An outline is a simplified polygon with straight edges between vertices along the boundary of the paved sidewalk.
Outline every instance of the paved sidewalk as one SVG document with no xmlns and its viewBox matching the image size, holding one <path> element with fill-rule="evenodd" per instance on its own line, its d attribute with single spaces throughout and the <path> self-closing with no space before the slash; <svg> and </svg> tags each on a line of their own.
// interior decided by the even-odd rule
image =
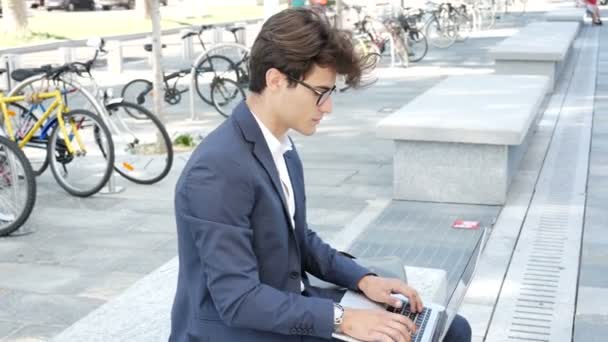
<svg viewBox="0 0 608 342">
<path fill-rule="evenodd" d="M 62 191 L 49 173 L 39 178 L 39 193 L 35 210 L 27 225 L 14 236 L 0 240 L 0 341 L 44 341 L 48 340 L 102 304 L 121 293 L 136 281 L 173 258 L 176 253 L 175 227 L 173 213 L 173 186 L 188 156 L 188 152 L 177 155 L 174 167 L 167 179 L 153 186 L 138 186 L 117 178 L 117 183 L 127 189 L 123 192 L 78 200 Z M 539 12 L 519 18 L 507 18 L 494 29 L 446 50 L 432 50 L 421 64 L 407 69 L 379 69 L 380 81 L 365 91 L 340 94 L 335 99 L 336 111 L 323 122 L 315 136 L 305 138 L 294 136 L 305 167 L 309 224 L 324 238 L 361 255 L 368 253 L 370 244 L 383 245 L 374 254 L 391 253 L 399 246 L 403 258 L 410 260 L 410 255 L 421 256 L 411 262 L 420 265 L 437 265 L 449 271 L 470 247 L 465 239 L 451 241 L 454 247 L 460 244 L 460 249 L 446 249 L 433 255 L 427 247 L 438 244 L 427 239 L 421 246 L 402 244 L 393 247 L 387 240 L 374 240 L 375 232 L 386 229 L 397 222 L 408 222 L 397 235 L 405 241 L 413 234 L 424 240 L 423 222 L 433 229 L 448 224 L 452 218 L 464 215 L 477 217 L 484 225 L 491 226 L 506 213 L 496 206 L 465 206 L 408 202 L 392 203 L 392 142 L 376 139 L 374 129 L 377 122 L 447 76 L 457 74 L 491 73 L 493 66 L 486 53 L 487 48 L 512 33 L 514 28 L 539 18 Z M 602 74 L 608 72 L 608 50 L 600 49 L 591 160 L 580 279 L 574 335 L 576 341 L 601 341 L 607 334 L 608 319 L 605 312 L 608 284 L 605 274 L 608 266 L 605 230 L 606 164 L 604 140 L 607 131 L 600 114 L 608 109 L 608 85 L 601 80 Z M 204 113 L 202 121 L 190 121 L 186 101 L 170 110 L 168 127 L 171 135 L 185 130 L 204 135 L 224 120 L 207 106 L 196 104 Z M 120 77 L 100 71 L 100 82 L 117 88 L 129 78 L 143 71 L 132 69 Z M 552 132 L 540 130 L 539 138 L 548 147 Z M 513 189 L 514 196 L 532 190 L 524 183 Z M 528 160 L 540 168 L 543 159 L 535 160 L 532 152 Z M 447 235 L 437 235 L 441 243 L 446 243 Z M 357 238 L 351 232 L 363 232 Z M 454 258 L 455 264 L 444 263 Z M 518 209 L 526 211 L 528 204 Z M 600 35 L 600 42 L 608 41 Z"/>
<path fill-rule="evenodd" d="M 585 216 L 585 222 L 581 249 L 582 249 L 578 288 L 578 292 L 574 331 L 574 340 L 596 342 L 605 341 L 608 335 L 608 212 L 607 208 L 608 200 L 608 54 L 608 29 L 602 27 L 599 31 L 599 48 L 592 136 Z"/>
</svg>

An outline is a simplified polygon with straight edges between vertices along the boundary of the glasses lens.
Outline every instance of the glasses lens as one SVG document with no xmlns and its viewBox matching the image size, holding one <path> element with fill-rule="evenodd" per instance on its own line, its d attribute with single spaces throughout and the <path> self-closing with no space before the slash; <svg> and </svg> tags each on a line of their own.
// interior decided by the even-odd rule
<svg viewBox="0 0 608 342">
<path fill-rule="evenodd" d="M 318 103 L 319 106 L 324 104 L 331 96 L 335 90 L 335 88 L 332 88 L 322 93 L 319 98 Z"/>
</svg>

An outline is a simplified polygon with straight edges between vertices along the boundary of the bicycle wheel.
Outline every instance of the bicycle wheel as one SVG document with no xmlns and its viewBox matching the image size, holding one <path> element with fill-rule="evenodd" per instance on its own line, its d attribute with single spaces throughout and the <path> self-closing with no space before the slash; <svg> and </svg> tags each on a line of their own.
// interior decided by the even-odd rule
<svg viewBox="0 0 608 342">
<path fill-rule="evenodd" d="M 213 104 L 211 87 L 216 79 L 221 78 L 234 80 L 238 80 L 237 69 L 234 62 L 225 56 L 219 55 L 211 55 L 202 60 L 197 66 L 196 69 L 195 84 L 197 93 L 202 100 L 208 104 L 212 105 Z"/>
<path fill-rule="evenodd" d="M 409 54 L 409 58 L 410 62 L 418 62 L 424 58 L 427 53 L 428 49 L 428 43 L 426 37 L 422 31 L 416 30 L 409 30 L 407 37 L 407 41 Z"/>
<path fill-rule="evenodd" d="M 461 9 L 461 12 L 457 12 L 455 16 L 455 21 L 457 26 L 456 35 L 456 41 L 462 42 L 468 39 L 471 34 L 473 30 L 473 19 L 472 15 L 468 13 L 466 7 Z"/>
<path fill-rule="evenodd" d="M 246 97 L 245 93 L 241 87 L 239 87 L 238 83 L 230 79 L 219 78 L 212 84 L 211 97 L 212 102 L 215 108 L 222 116 L 227 117 L 231 115 L 234 108 L 243 101 Z"/>
<path fill-rule="evenodd" d="M 107 182 L 111 175 L 114 162 L 114 146 L 110 132 L 99 116 L 89 111 L 77 109 L 62 115 L 67 133 L 67 137 L 57 124 L 50 137 L 47 150 L 50 167 L 56 180 L 62 188 L 72 195 L 80 197 L 88 197 L 98 192 Z M 67 140 L 74 149 L 73 153 L 68 150 Z"/>
<path fill-rule="evenodd" d="M 454 44 L 456 40 L 455 28 L 450 28 L 451 24 L 449 19 L 440 19 L 442 20 L 433 19 L 427 24 L 426 31 L 426 36 L 430 44 L 438 48 L 448 48 Z"/>
<path fill-rule="evenodd" d="M 48 167 L 47 151 L 48 133 L 50 131 L 43 126 L 28 142 L 22 149 L 30 164 L 33 172 L 35 176 L 40 176 Z M 20 131 L 22 130 L 21 124 L 30 120 L 35 123 L 38 120 L 38 116 L 33 112 L 33 108 L 29 109 L 18 103 L 11 103 L 7 105 L 8 113 L 15 118 L 15 120 L 11 120 L 14 131 L 23 133 L 21 135 L 15 137 L 17 142 L 20 142 L 27 132 Z"/>
<path fill-rule="evenodd" d="M 147 80 L 143 79 L 137 79 L 129 82 L 124 86 L 121 92 L 121 97 L 127 102 L 139 105 L 151 111 L 153 107 L 153 83 Z M 126 113 L 132 116 L 137 119 L 146 119 L 146 116 L 140 117 L 135 116 L 141 113 L 136 111 L 132 112 L 128 111 Z"/>
<path fill-rule="evenodd" d="M 115 151 L 114 169 L 123 177 L 138 184 L 153 184 L 163 179 L 171 169 L 173 160 L 173 147 L 168 133 L 158 118 L 145 108 L 139 105 L 123 101 L 123 102 L 106 105 L 109 117 Z"/>
<path fill-rule="evenodd" d="M 494 7 L 486 7 L 481 9 L 480 10 L 480 29 L 483 30 L 487 30 L 491 29 L 495 26 L 496 20 L 496 12 L 494 11 Z"/>
<path fill-rule="evenodd" d="M 36 185 L 35 178 L 30 165 L 27 159 L 16 143 L 3 136 L 0 136 L 0 236 L 6 236 L 19 229 L 29 217 L 33 209 L 36 198 Z"/>
<path fill-rule="evenodd" d="M 527 0 L 514 0 L 511 4 L 511 8 L 510 13 L 514 14 L 513 15 L 518 17 L 524 15 L 526 12 Z"/>
</svg>

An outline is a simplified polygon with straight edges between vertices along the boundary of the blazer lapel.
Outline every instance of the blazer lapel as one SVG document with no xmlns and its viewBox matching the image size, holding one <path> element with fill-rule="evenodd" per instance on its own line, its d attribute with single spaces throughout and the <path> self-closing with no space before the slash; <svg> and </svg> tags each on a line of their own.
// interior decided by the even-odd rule
<svg viewBox="0 0 608 342">
<path fill-rule="evenodd" d="M 287 218 L 288 224 L 293 232 L 293 228 L 290 217 L 289 210 L 277 169 L 271 154 L 261 130 L 252 114 L 244 102 L 242 102 L 234 111 L 231 118 L 234 118 L 239 125 L 246 139 L 254 144 L 253 154 L 263 167 L 270 178 L 274 188 L 281 200 L 284 212 Z"/>
</svg>

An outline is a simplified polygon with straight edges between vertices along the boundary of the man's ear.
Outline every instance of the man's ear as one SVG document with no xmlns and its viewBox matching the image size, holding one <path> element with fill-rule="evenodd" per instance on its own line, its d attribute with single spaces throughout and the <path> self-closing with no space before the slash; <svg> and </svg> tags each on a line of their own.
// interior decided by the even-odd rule
<svg viewBox="0 0 608 342">
<path fill-rule="evenodd" d="M 268 89 L 274 92 L 282 87 L 284 82 L 285 82 L 285 75 L 277 69 L 275 68 L 271 68 L 269 69 L 268 69 L 265 76 L 266 76 L 266 85 Z"/>
</svg>

